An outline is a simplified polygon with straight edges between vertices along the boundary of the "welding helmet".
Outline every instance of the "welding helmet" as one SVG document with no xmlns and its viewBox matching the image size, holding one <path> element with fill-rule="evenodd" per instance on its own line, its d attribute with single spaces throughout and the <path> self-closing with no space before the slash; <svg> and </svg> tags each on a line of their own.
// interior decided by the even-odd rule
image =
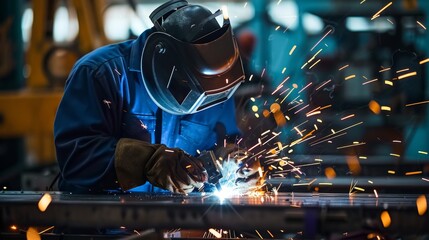
<svg viewBox="0 0 429 240">
<path fill-rule="evenodd" d="M 189 4 L 183 0 L 172 0 L 160 6 L 149 15 L 156 29 L 148 38 L 143 49 L 141 63 L 141 70 L 145 87 L 154 102 L 165 111 L 177 115 L 191 114 L 208 108 L 225 101 L 231 97 L 244 79 L 244 72 L 236 41 L 228 18 L 224 18 L 222 27 L 217 21 L 216 17 L 222 14 L 221 9 L 214 13 L 202 6 Z"/>
</svg>

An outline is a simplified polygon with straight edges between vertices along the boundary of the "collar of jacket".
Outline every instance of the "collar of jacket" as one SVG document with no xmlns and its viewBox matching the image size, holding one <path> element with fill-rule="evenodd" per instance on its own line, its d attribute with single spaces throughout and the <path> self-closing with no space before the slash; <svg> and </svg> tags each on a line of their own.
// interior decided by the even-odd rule
<svg viewBox="0 0 429 240">
<path fill-rule="evenodd" d="M 141 72 L 141 58 L 143 49 L 146 41 L 150 34 L 151 34 L 156 31 L 154 27 L 153 28 L 145 30 L 137 39 L 133 41 L 130 56 L 130 65 L 129 70 L 132 71 L 137 72 Z"/>
</svg>

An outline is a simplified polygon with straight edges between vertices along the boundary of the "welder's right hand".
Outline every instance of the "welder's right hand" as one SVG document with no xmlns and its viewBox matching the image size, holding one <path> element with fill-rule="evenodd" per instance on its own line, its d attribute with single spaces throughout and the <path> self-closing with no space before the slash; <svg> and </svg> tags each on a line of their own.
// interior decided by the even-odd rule
<svg viewBox="0 0 429 240">
<path fill-rule="evenodd" d="M 198 159 L 189 155 L 182 150 L 175 148 L 168 148 L 164 145 L 160 144 L 152 144 L 142 141 L 133 139 L 121 138 L 117 144 L 115 154 L 115 167 L 118 180 L 123 190 L 127 190 L 141 185 L 148 181 L 156 186 L 170 191 L 176 193 L 187 193 L 191 192 L 196 188 L 201 188 L 207 179 L 207 173 L 203 166 L 202 162 Z"/>
</svg>

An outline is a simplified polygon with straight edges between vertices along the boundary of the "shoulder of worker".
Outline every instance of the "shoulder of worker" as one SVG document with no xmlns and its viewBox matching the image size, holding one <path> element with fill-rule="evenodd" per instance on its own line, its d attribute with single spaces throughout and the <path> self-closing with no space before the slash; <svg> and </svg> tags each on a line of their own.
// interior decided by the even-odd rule
<svg viewBox="0 0 429 240">
<path fill-rule="evenodd" d="M 130 58 L 138 58 L 138 64 L 140 64 L 140 58 L 143 47 L 147 37 L 154 31 L 153 28 L 145 30 L 137 39 L 132 39 L 116 43 L 114 43 L 100 47 L 86 54 L 77 61 L 74 67 L 77 68 L 83 66 L 89 67 L 95 70 L 99 68 L 104 65 L 112 65 L 123 64 L 125 60 L 125 64 L 130 64 Z"/>
</svg>

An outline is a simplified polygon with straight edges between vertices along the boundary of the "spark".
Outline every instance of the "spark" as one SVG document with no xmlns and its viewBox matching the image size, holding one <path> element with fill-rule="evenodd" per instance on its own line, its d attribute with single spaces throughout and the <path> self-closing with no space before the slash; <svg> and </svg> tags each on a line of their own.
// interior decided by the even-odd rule
<svg viewBox="0 0 429 240">
<path fill-rule="evenodd" d="M 263 136 L 270 132 L 272 130 L 268 130 L 262 133 L 261 132 L 261 136 Z"/>
<path fill-rule="evenodd" d="M 398 80 L 399 80 L 409 77 L 418 75 L 417 74 L 417 72 L 412 72 L 398 76 Z"/>
<path fill-rule="evenodd" d="M 385 85 L 388 85 L 393 86 L 393 82 L 388 80 L 386 80 L 384 81 Z"/>
<path fill-rule="evenodd" d="M 392 2 L 389 2 L 389 3 L 377 12 L 377 13 L 372 16 L 371 20 L 373 20 L 379 17 L 381 13 L 382 12 L 390 6 L 392 5 Z"/>
<path fill-rule="evenodd" d="M 391 153 L 390 152 L 390 156 L 399 157 L 401 156 L 399 154 Z"/>
<path fill-rule="evenodd" d="M 379 69 L 379 73 L 381 73 L 389 70 L 392 68 L 384 68 L 380 70 Z"/>
<path fill-rule="evenodd" d="M 121 74 L 115 67 L 114 71 L 120 76 L 121 76 Z"/>
<path fill-rule="evenodd" d="M 18 229 L 17 226 L 13 225 L 9 227 L 11 228 L 9 229 L 13 230 L 17 230 Z"/>
<path fill-rule="evenodd" d="M 391 111 L 391 107 L 387 106 L 381 106 L 381 110 L 386 111 Z"/>
<path fill-rule="evenodd" d="M 414 103 L 406 104 L 405 106 L 407 107 L 417 105 L 429 103 L 429 100 L 425 100 L 427 101 L 423 101 Z"/>
<path fill-rule="evenodd" d="M 332 179 L 336 177 L 336 173 L 334 169 L 331 167 L 325 168 L 325 172 L 324 170 L 325 175 L 328 179 Z"/>
<path fill-rule="evenodd" d="M 314 64 L 309 67 L 309 69 L 311 69 L 322 60 L 320 59 L 318 59 Z"/>
<path fill-rule="evenodd" d="M 362 143 L 354 143 L 350 145 L 341 146 L 336 148 L 337 150 L 346 148 L 358 146 L 367 144 L 364 142 L 360 142 Z"/>
<path fill-rule="evenodd" d="M 387 211 L 383 211 L 380 216 L 382 223 L 385 228 L 389 227 L 391 223 L 391 218 L 388 212 Z"/>
<path fill-rule="evenodd" d="M 301 69 L 303 69 L 307 66 L 308 62 L 305 62 L 301 67 Z"/>
<path fill-rule="evenodd" d="M 289 76 L 285 78 L 278 86 L 272 93 L 271 95 L 274 95 L 274 93 L 281 89 L 286 81 L 291 77 Z"/>
<path fill-rule="evenodd" d="M 387 17 L 387 21 L 393 25 L 394 25 L 393 21 L 388 18 Z"/>
<path fill-rule="evenodd" d="M 209 232 L 217 238 L 221 238 L 222 237 L 222 233 L 221 232 L 217 232 L 215 229 L 211 228 L 210 227 Z"/>
<path fill-rule="evenodd" d="M 312 142 L 311 145 L 312 146 L 314 146 L 324 142 L 332 140 L 332 139 L 340 137 L 347 134 L 346 132 L 329 138 L 319 140 L 319 141 Z M 325 137 L 331 136 L 334 134 L 331 134 Z"/>
<path fill-rule="evenodd" d="M 409 71 L 409 68 L 405 68 L 407 69 L 402 69 L 395 72 L 398 73 L 408 71 Z"/>
<path fill-rule="evenodd" d="M 292 55 L 295 50 L 297 46 L 295 44 L 291 49 L 289 53 L 289 55 Z"/>
<path fill-rule="evenodd" d="M 300 183 L 296 183 L 292 185 L 294 186 L 309 186 L 314 183 L 317 179 L 317 178 L 314 179 L 309 182 Z"/>
<path fill-rule="evenodd" d="M 282 73 L 283 75 L 286 70 L 286 67 L 284 67 L 282 71 Z"/>
<path fill-rule="evenodd" d="M 261 77 L 262 79 L 265 73 L 266 69 L 265 68 L 262 70 Z"/>
<path fill-rule="evenodd" d="M 333 30 L 332 28 L 330 29 L 329 30 L 315 45 L 309 50 L 312 51 L 313 51 L 315 47 L 319 44 L 320 44 L 321 41 L 323 41 L 323 39 L 327 37 Z"/>
<path fill-rule="evenodd" d="M 328 80 L 323 83 L 318 87 L 316 88 L 316 92 L 317 91 L 325 85 L 331 81 L 331 79 Z"/>
<path fill-rule="evenodd" d="M 428 152 L 424 151 L 418 151 L 419 154 L 423 154 L 428 155 Z"/>
<path fill-rule="evenodd" d="M 420 61 L 419 64 L 424 64 L 429 62 L 429 58 L 427 58 L 425 59 Z"/>
<path fill-rule="evenodd" d="M 303 135 L 300 130 L 296 127 L 294 127 L 294 128 L 298 134 L 302 137 Z"/>
<path fill-rule="evenodd" d="M 41 240 L 41 238 L 38 232 L 35 228 L 31 227 L 29 227 L 26 233 L 26 239 L 29 240 Z"/>
<path fill-rule="evenodd" d="M 262 240 L 263 238 L 259 232 L 257 231 L 259 230 L 255 230 L 258 235 Z"/>
<path fill-rule="evenodd" d="M 356 190 L 364 192 L 365 190 L 365 189 L 358 187 L 354 187 L 355 190 L 356 188 Z"/>
<path fill-rule="evenodd" d="M 378 198 L 378 194 L 376 189 L 372 190 L 374 191 L 374 196 L 375 194 L 376 198 Z"/>
<path fill-rule="evenodd" d="M 295 88 L 292 88 L 288 93 L 281 101 L 280 103 L 283 103 L 286 98 L 292 93 Z"/>
<path fill-rule="evenodd" d="M 361 4 L 365 2 L 367 0 L 363 0 L 359 3 Z"/>
<path fill-rule="evenodd" d="M 258 106 L 254 105 L 252 107 L 252 111 L 255 112 L 259 111 L 258 110 Z"/>
<path fill-rule="evenodd" d="M 423 181 L 425 181 L 429 182 L 429 179 L 425 178 L 422 178 Z"/>
<path fill-rule="evenodd" d="M 322 107 L 321 106 L 320 110 L 324 110 L 324 109 L 332 107 L 332 105 L 327 105 Z"/>
<path fill-rule="evenodd" d="M 355 180 L 353 178 L 350 184 L 349 192 L 349 196 L 352 196 L 350 195 L 354 194 L 353 190 L 356 185 L 357 185 L 358 181 L 359 180 Z"/>
<path fill-rule="evenodd" d="M 39 201 L 38 203 L 38 207 L 41 212 L 44 212 L 46 210 L 50 203 L 51 203 L 52 199 L 51 195 L 49 193 L 45 193 Z"/>
<path fill-rule="evenodd" d="M 298 110 L 293 113 L 296 114 L 301 111 L 310 106 L 309 105 L 308 103 L 307 105 Z"/>
<path fill-rule="evenodd" d="M 417 21 L 416 21 L 419 26 L 420 24 L 420 28 L 421 26 L 424 30 L 428 30 L 426 28 L 421 22 Z"/>
<path fill-rule="evenodd" d="M 280 27 L 281 26 L 277 26 L 275 29 L 276 32 Z"/>
<path fill-rule="evenodd" d="M 415 171 L 411 172 L 406 172 L 405 175 L 408 176 L 413 175 L 417 175 L 422 174 L 422 171 Z"/>
<path fill-rule="evenodd" d="M 342 118 L 341 119 L 341 120 L 345 120 L 349 118 L 351 118 L 355 116 L 355 114 L 351 114 Z"/>
<path fill-rule="evenodd" d="M 311 63 L 316 57 L 323 49 L 321 49 L 315 53 L 310 59 L 311 60 L 307 61 L 307 63 Z"/>
<path fill-rule="evenodd" d="M 48 231 L 53 229 L 55 226 L 51 226 L 51 227 L 46 228 L 48 229 L 43 230 L 40 232 L 38 233 L 41 234 L 42 234 Z"/>
<path fill-rule="evenodd" d="M 169 152 L 174 153 L 174 150 L 169 149 L 165 149 L 165 152 Z"/>
<path fill-rule="evenodd" d="M 245 8 L 246 8 L 248 3 L 249 2 L 245 2 L 244 6 L 242 7 Z"/>
<path fill-rule="evenodd" d="M 367 159 L 367 157 L 365 156 L 359 156 L 359 159 Z"/>
<path fill-rule="evenodd" d="M 373 181 L 369 180 L 368 179 L 368 183 L 373 184 Z"/>
<path fill-rule="evenodd" d="M 314 112 L 308 113 L 307 112 L 306 117 L 309 117 L 315 115 L 321 114 L 321 111 L 316 111 Z M 316 129 L 318 128 L 316 127 L 315 127 Z"/>
<path fill-rule="evenodd" d="M 268 230 L 266 230 L 271 237 L 274 238 L 274 235 Z"/>
<path fill-rule="evenodd" d="M 331 186 L 334 184 L 327 182 L 320 182 L 319 185 L 320 186 L 324 185 L 325 186 Z"/>
<path fill-rule="evenodd" d="M 356 77 L 356 75 L 352 74 L 354 75 L 352 75 L 345 77 L 345 80 L 349 80 L 352 79 Z"/>
<path fill-rule="evenodd" d="M 394 174 L 397 173 L 393 170 L 388 170 L 388 173 L 390 174 Z"/>
<path fill-rule="evenodd" d="M 427 210 L 427 202 L 426 197 L 425 195 L 421 195 L 417 198 L 416 202 L 418 213 L 421 216 L 423 216 Z"/>
<path fill-rule="evenodd" d="M 362 83 L 362 85 L 364 85 L 374 82 L 378 81 L 377 77 L 376 79 L 373 79 Z"/>
<path fill-rule="evenodd" d="M 357 123 L 356 123 L 342 129 L 337 131 L 336 134 L 339 134 L 337 133 L 342 132 L 346 130 L 357 126 L 363 123 L 362 121 Z M 324 137 L 323 136 L 320 140 L 322 143 L 322 140 L 322 139 L 327 138 L 335 134 L 331 134 L 329 135 L 328 135 Z M 313 146 L 316 145 L 313 143 L 315 142 L 311 143 L 315 145 L 311 145 Z M 345 133 L 341 135 L 347 134 Z M 317 144 L 320 143 L 319 141 Z M 323 141 L 327 141 L 325 140 L 323 140 Z M 338 137 L 340 136 L 335 136 Z"/>
<path fill-rule="evenodd" d="M 346 68 L 350 66 L 348 64 L 338 69 L 338 71 L 341 71 Z"/>
<path fill-rule="evenodd" d="M 313 159 L 318 162 L 322 162 L 324 160 L 320 159 Z"/>
<path fill-rule="evenodd" d="M 251 81 L 253 77 L 253 74 L 251 74 L 249 78 L 249 81 Z"/>
<path fill-rule="evenodd" d="M 399 140 L 394 140 L 391 142 L 396 143 L 401 143 L 403 141 Z"/>
</svg>

